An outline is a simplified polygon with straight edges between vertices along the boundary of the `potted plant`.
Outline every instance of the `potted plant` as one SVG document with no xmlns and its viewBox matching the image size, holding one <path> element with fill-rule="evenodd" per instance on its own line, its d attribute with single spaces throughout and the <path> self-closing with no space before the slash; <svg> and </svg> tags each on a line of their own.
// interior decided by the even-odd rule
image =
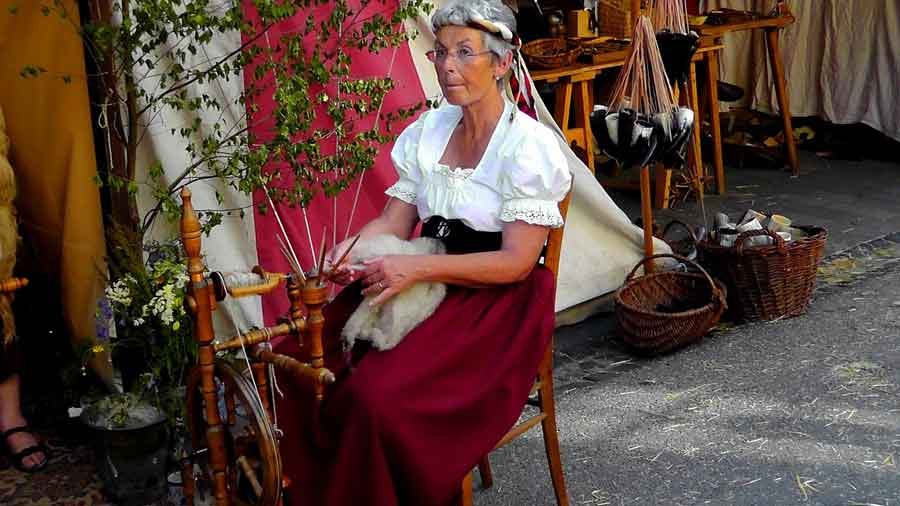
<svg viewBox="0 0 900 506">
<path fill-rule="evenodd" d="M 107 492 L 120 503 L 160 498 L 166 491 L 166 470 L 173 441 L 171 436 L 181 434 L 184 426 L 183 383 L 187 372 L 195 361 L 196 346 L 191 334 L 191 325 L 183 305 L 187 275 L 179 244 L 175 243 L 162 244 L 154 243 L 146 247 L 147 259 L 140 255 L 135 257 L 131 248 L 120 247 L 130 237 L 124 230 L 112 234 L 110 265 L 111 279 L 97 310 L 98 343 L 82 352 L 82 373 L 92 355 L 105 352 L 116 366 L 121 392 L 110 394 L 104 393 L 86 402 L 80 418 L 93 434 L 96 462 Z"/>
</svg>

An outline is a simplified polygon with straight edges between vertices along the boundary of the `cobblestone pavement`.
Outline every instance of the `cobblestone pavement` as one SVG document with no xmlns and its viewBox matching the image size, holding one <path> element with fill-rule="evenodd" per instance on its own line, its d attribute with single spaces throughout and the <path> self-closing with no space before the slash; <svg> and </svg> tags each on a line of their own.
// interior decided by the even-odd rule
<svg viewBox="0 0 900 506">
<path fill-rule="evenodd" d="M 828 257 L 823 263 L 819 286 L 808 314 L 794 319 L 722 328 L 696 346 L 658 359 L 636 359 L 614 343 L 612 315 L 601 315 L 576 326 L 559 329 L 555 372 L 559 427 L 569 494 L 573 505 L 677 504 L 766 505 L 796 504 L 845 505 L 900 505 L 900 397 L 900 237 L 896 234 Z M 549 505 L 554 503 L 539 431 L 534 431 L 492 455 L 495 486 L 475 494 L 478 505 Z"/>
</svg>

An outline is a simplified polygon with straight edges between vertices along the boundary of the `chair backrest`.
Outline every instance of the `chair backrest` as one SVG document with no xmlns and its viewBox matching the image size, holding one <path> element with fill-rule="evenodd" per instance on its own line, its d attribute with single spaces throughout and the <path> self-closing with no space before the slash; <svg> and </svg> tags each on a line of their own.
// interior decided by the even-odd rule
<svg viewBox="0 0 900 506">
<path fill-rule="evenodd" d="M 544 265 L 553 273 L 555 280 L 558 276 L 558 272 L 565 225 L 558 228 L 551 229 L 548 236 L 544 254 Z M 571 188 L 563 200 L 558 205 L 559 211 L 565 221 L 571 197 Z"/>
</svg>

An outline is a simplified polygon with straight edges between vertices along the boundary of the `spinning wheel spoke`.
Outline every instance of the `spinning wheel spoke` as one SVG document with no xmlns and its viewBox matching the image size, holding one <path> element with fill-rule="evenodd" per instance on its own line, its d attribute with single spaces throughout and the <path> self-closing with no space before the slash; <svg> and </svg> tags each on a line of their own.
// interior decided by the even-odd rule
<svg viewBox="0 0 900 506">
<path fill-rule="evenodd" d="M 229 426 L 234 426 L 236 422 L 235 401 L 233 387 L 226 384 L 225 393 L 225 397 L 227 417 L 227 422 Z"/>
<path fill-rule="evenodd" d="M 247 456 L 240 456 L 237 460 L 239 470 L 250 484 L 257 497 L 262 496 L 262 486 L 260 483 L 256 473 L 246 457 Z"/>
<path fill-rule="evenodd" d="M 254 385 L 233 366 L 224 360 L 216 360 L 215 365 L 216 388 L 220 393 L 217 409 L 223 424 L 218 428 L 222 432 L 223 452 L 225 456 L 225 479 L 228 491 L 228 497 L 232 504 L 246 504 L 250 506 L 276 505 L 281 493 L 281 464 L 273 429 L 257 395 Z M 206 415 L 200 386 L 199 371 L 195 371 L 188 386 L 188 423 L 194 449 L 203 449 L 194 453 L 194 460 L 202 470 L 200 481 L 205 482 L 207 489 L 212 489 L 214 470 L 207 435 L 210 425 Z"/>
</svg>

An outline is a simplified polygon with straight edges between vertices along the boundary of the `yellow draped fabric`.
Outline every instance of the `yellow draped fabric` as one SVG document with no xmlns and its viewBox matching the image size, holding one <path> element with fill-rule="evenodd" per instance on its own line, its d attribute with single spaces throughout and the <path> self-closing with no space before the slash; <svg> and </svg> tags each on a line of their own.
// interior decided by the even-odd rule
<svg viewBox="0 0 900 506">
<path fill-rule="evenodd" d="M 72 0 L 63 0 L 70 17 L 64 18 L 52 12 L 45 17 L 40 6 L 54 3 L 31 0 L 0 0 L 0 105 L 5 113 L 7 132 L 11 146 L 9 157 L 17 176 L 18 196 L 16 202 L 22 234 L 33 244 L 36 257 L 31 262 L 42 267 L 50 279 L 59 279 L 58 288 L 64 317 L 73 340 L 81 343 L 95 335 L 94 317 L 96 301 L 103 289 L 105 248 L 99 191 L 92 178 L 97 174 L 82 44 L 76 30 L 78 23 L 77 3 Z M 47 71 L 38 77 L 24 79 L 20 74 L 25 66 L 39 67 Z M 108 379 L 108 367 L 105 360 L 95 360 L 95 370 Z"/>
</svg>

